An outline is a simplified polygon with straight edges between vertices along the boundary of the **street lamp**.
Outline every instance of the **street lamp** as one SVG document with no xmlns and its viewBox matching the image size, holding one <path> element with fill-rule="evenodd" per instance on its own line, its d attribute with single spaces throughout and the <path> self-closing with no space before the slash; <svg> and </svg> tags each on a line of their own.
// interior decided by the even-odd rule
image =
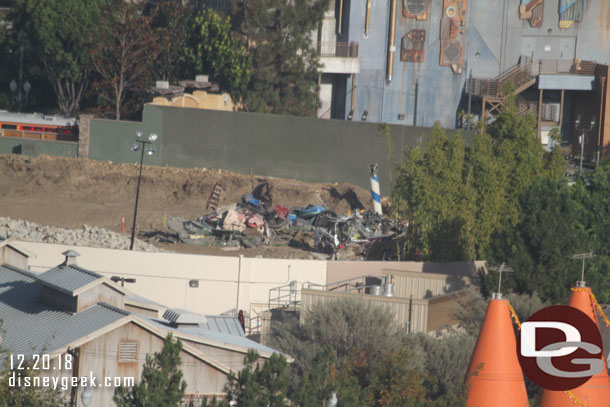
<svg viewBox="0 0 610 407">
<path fill-rule="evenodd" d="M 110 278 L 113 282 L 118 283 L 120 282 L 122 287 L 124 287 L 125 283 L 135 283 L 137 279 L 133 278 L 128 278 L 117 276 L 113 276 Z"/>
<path fill-rule="evenodd" d="M 136 142 L 131 147 L 131 151 L 141 151 L 139 174 L 137 186 L 136 195 L 134 214 L 131 238 L 130 246 L 130 250 L 133 250 L 134 242 L 135 238 L 136 222 L 140 187 L 144 154 L 151 156 L 157 152 L 154 143 L 158 138 L 157 134 L 151 133 L 146 139 L 141 131 L 136 132 Z"/>
<path fill-rule="evenodd" d="M 27 105 L 28 97 L 29 93 L 31 89 L 31 85 L 28 80 L 20 87 L 14 79 L 8 84 L 12 94 L 12 100 L 13 104 L 17 106 L 19 111 L 23 106 Z"/>
<path fill-rule="evenodd" d="M 20 61 L 18 78 L 19 82 L 17 83 L 14 79 L 9 83 L 9 87 L 12 93 L 12 102 L 17 105 L 18 111 L 20 111 L 23 106 L 27 104 L 28 95 L 31 89 L 31 84 L 26 79 L 26 82 L 22 84 L 23 72 L 24 43 L 24 35 L 21 31 L 20 38 Z"/>
<path fill-rule="evenodd" d="M 84 407 L 88 407 L 90 404 L 92 400 L 92 393 L 89 387 L 85 387 L 82 392 L 81 394 L 81 398 L 82 404 Z"/>
<path fill-rule="evenodd" d="M 586 134 L 594 128 L 596 124 L 596 119 L 595 115 L 592 116 L 590 122 L 585 124 L 582 120 L 582 115 L 578 114 L 574 123 L 575 129 L 582 133 L 579 137 L 579 142 L 581 146 L 580 163 L 580 173 L 582 177 L 583 169 L 584 144 L 585 142 Z"/>
</svg>

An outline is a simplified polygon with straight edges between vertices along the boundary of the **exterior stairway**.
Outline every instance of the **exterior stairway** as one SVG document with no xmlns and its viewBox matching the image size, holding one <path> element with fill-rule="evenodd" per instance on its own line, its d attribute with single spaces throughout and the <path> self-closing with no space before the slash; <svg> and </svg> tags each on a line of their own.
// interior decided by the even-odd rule
<svg viewBox="0 0 610 407">
<path fill-rule="evenodd" d="M 538 73 L 537 66 L 531 58 L 522 56 L 518 64 L 514 66 L 497 77 L 493 79 L 488 79 L 472 78 L 472 95 L 483 97 L 488 101 L 504 101 L 509 94 L 504 93 L 503 89 L 508 82 L 512 83 L 513 90 L 510 94 L 519 94 L 526 89 L 535 84 Z M 466 93 L 471 93 L 470 79 L 466 84 Z"/>
<path fill-rule="evenodd" d="M 591 61 L 569 60 L 534 60 L 530 57 L 521 56 L 518 64 L 512 67 L 497 77 L 492 79 L 472 78 L 466 81 L 465 88 L 465 93 L 481 98 L 483 107 L 482 118 L 486 117 L 488 113 L 499 112 L 500 107 L 504 104 L 509 95 L 518 95 L 536 83 L 538 75 L 594 75 L 597 64 Z M 517 108 L 520 115 L 532 113 L 538 115 L 538 103 L 517 103 Z M 540 116 L 555 117 L 555 112 L 547 111 L 544 105 Z M 503 92 L 505 87 L 508 83 L 512 83 L 512 91 L 508 93 Z"/>
</svg>

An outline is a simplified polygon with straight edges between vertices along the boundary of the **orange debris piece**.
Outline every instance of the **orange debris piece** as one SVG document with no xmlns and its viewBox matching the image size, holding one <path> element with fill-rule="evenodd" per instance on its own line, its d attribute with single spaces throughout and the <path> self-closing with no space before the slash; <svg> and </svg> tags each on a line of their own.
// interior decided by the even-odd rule
<svg viewBox="0 0 610 407">
<path fill-rule="evenodd" d="M 560 391 L 543 390 L 540 407 L 570 407 L 579 406 L 578 400 L 586 407 L 610 407 L 610 379 L 607 372 L 606 360 L 603 357 L 604 370 L 600 373 L 595 375 L 584 384 L 570 391 L 576 399 L 576 400 L 570 398 L 566 392 Z M 578 309 L 586 314 L 599 326 L 592 299 L 590 287 L 579 287 L 573 291 L 568 305 Z"/>
<path fill-rule="evenodd" d="M 528 407 L 529 405 L 523 374 L 518 359 L 516 349 L 516 341 L 511 318 L 508 301 L 500 299 L 491 299 L 489 304 L 470 364 L 466 380 L 469 386 L 469 392 L 467 407 Z"/>
</svg>

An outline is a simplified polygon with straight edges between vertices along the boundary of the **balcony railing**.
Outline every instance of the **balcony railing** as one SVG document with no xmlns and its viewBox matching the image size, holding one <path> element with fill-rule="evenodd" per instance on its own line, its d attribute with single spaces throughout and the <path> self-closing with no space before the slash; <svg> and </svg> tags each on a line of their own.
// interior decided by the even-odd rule
<svg viewBox="0 0 610 407">
<path fill-rule="evenodd" d="M 359 44 L 355 42 L 346 43 L 336 42 L 318 42 L 316 45 L 316 51 L 318 56 L 325 57 L 334 57 L 357 58 L 358 56 L 358 50 Z"/>
</svg>

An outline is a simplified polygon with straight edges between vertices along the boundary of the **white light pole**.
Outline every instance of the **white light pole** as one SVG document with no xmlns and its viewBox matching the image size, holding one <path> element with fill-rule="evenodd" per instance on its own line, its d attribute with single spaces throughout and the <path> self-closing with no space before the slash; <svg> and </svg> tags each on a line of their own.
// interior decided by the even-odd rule
<svg viewBox="0 0 610 407">
<path fill-rule="evenodd" d="M 131 151 L 141 151 L 139 174 L 137 186 L 136 195 L 133 223 L 130 246 L 130 250 L 133 250 L 134 242 L 135 238 L 136 222 L 140 187 L 144 154 L 145 153 L 150 156 L 154 155 L 156 152 L 156 148 L 153 143 L 158 139 L 157 134 L 151 133 L 148 138 L 144 138 L 143 133 L 139 131 L 136 134 L 136 142 L 131 147 Z"/>
</svg>

